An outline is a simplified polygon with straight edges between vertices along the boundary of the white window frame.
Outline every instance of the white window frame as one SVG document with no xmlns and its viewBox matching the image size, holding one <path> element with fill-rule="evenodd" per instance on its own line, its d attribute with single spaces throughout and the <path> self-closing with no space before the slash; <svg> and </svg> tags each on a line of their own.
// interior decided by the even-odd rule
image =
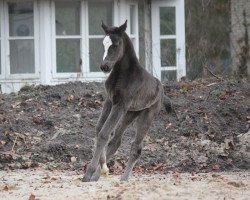
<svg viewBox="0 0 250 200">
<path fill-rule="evenodd" d="M 177 77 L 175 78 L 179 81 L 181 77 L 186 76 L 186 71 L 185 48 L 185 27 L 184 4 L 184 0 L 175 0 L 163 1 L 157 0 L 159 1 L 153 1 L 152 4 L 152 16 L 151 14 L 152 23 L 153 25 L 158 28 L 152 29 L 152 50 L 153 70 L 153 74 L 158 78 L 161 80 L 161 72 L 164 71 L 169 71 L 176 70 Z M 160 23 L 159 8 L 164 6 L 169 7 L 175 7 L 176 9 L 176 34 L 174 35 L 161 36 L 160 33 Z M 162 39 L 176 39 L 176 66 L 170 67 L 161 67 L 161 60 L 160 56 L 161 52 L 160 45 L 160 40 Z"/>
<path fill-rule="evenodd" d="M 84 16 L 82 11 L 84 2 L 80 0 L 76 0 L 79 2 L 80 2 L 80 25 L 79 23 L 80 29 L 80 34 L 78 35 L 62 35 L 58 36 L 56 35 L 55 16 L 56 12 L 55 1 L 57 0 L 55 0 L 51 2 L 51 13 L 52 11 L 51 17 L 52 21 L 51 19 L 52 41 L 52 77 L 55 78 L 76 78 L 82 76 L 83 76 L 84 73 L 83 70 L 85 63 L 82 56 L 83 55 L 82 51 L 83 35 L 84 32 L 83 27 Z M 82 59 L 81 72 L 57 72 L 56 52 L 56 40 L 59 39 L 79 39 L 80 41 L 80 58 Z M 66 1 L 68 0 L 63 0 Z"/>
<path fill-rule="evenodd" d="M 138 12 L 138 2 L 136 1 L 128 1 L 127 4 L 127 12 L 125 13 L 129 13 L 127 15 L 128 23 L 127 32 L 131 40 L 135 40 L 134 47 L 137 57 L 139 58 L 139 26 L 138 17 L 139 19 Z M 130 29 L 131 25 L 130 12 L 130 6 L 135 6 L 135 14 L 134 25 L 135 33 L 133 34 L 131 34 L 131 30 Z"/>
<path fill-rule="evenodd" d="M 128 20 L 127 24 L 127 28 L 126 32 L 130 38 L 135 40 L 134 47 L 137 56 L 139 59 L 139 26 L 138 5 L 138 1 L 132 0 L 119 0 L 121 1 L 117 1 L 117 2 L 119 9 L 119 20 L 116 25 L 118 26 L 124 23 L 126 19 L 127 20 Z M 135 16 L 136 18 L 134 19 L 135 27 L 135 34 L 131 34 L 130 25 L 131 22 L 130 17 L 130 7 L 131 5 L 135 6 Z"/>
<path fill-rule="evenodd" d="M 3 2 L 4 1 L 0 0 L 0 26 L 1 30 L 0 31 L 1 31 L 0 36 L 1 46 L 0 44 L 1 52 L 0 56 L 1 58 L 0 68 L 1 67 L 0 79 L 4 79 L 5 77 L 5 67 L 4 62 L 5 64 L 4 59 L 4 38 L 3 40 L 4 36 L 4 15 Z"/>
<path fill-rule="evenodd" d="M 87 52 L 85 52 L 85 58 L 87 62 L 87 64 L 85 70 L 85 77 L 88 79 L 94 80 L 95 79 L 103 79 L 106 75 L 102 72 L 91 72 L 90 69 L 91 65 L 90 67 L 89 50 L 89 40 L 92 39 L 101 39 L 105 37 L 104 31 L 102 35 L 89 35 L 89 11 L 88 2 L 90 1 L 86 1 L 85 5 L 86 21 L 85 20 L 86 28 L 86 35 L 85 33 L 86 39 L 85 37 L 86 45 L 87 45 L 86 48 Z M 117 16 L 118 18 L 117 11 L 118 7 L 117 6 L 117 1 L 113 0 L 113 25 L 117 24 L 115 20 Z M 100 48 L 103 48 L 102 44 L 100 44 Z M 101 60 L 100 63 L 101 65 Z M 100 24 L 101 26 L 101 23 Z"/>
<path fill-rule="evenodd" d="M 21 37 L 17 37 L 9 36 L 9 22 L 8 3 L 11 2 L 19 2 L 16 0 L 7 0 L 9 1 L 5 1 L 3 6 L 4 8 L 4 22 L 5 32 L 4 37 L 6 50 L 5 48 L 5 55 L 6 59 L 5 61 L 6 65 L 5 70 L 6 78 L 9 79 L 35 79 L 39 78 L 39 27 L 39 18 L 38 5 L 37 0 L 31 1 L 33 0 L 28 0 L 27 2 L 29 1 L 33 3 L 33 13 L 34 17 L 33 21 L 34 23 L 34 36 Z M 12 74 L 10 72 L 10 40 L 19 40 L 28 39 L 33 39 L 34 41 L 34 62 L 35 66 L 34 67 L 35 73 Z"/>
<path fill-rule="evenodd" d="M 128 21 L 127 28 L 126 32 L 130 38 L 135 40 L 134 46 L 137 57 L 139 58 L 139 33 L 138 18 L 139 20 L 138 13 L 138 2 L 134 0 L 123 0 L 117 1 L 119 0 L 114 0 L 113 15 L 113 25 L 115 26 L 119 26 L 124 23 L 127 18 Z M 87 56 L 87 63 L 88 69 L 86 73 L 86 78 L 89 79 L 94 80 L 95 78 L 100 79 L 108 75 L 106 75 L 102 72 L 90 72 L 89 56 Z M 88 5 L 84 7 L 87 8 L 87 10 L 85 10 L 86 15 L 87 15 L 85 24 L 88 26 L 86 26 L 87 36 L 86 40 L 87 42 L 87 50 L 89 50 L 89 39 L 92 38 L 103 38 L 105 37 L 104 33 L 103 35 L 95 35 L 97 36 L 92 35 L 91 38 L 89 35 L 88 12 Z M 129 34 L 131 33 L 130 26 L 131 21 L 130 20 L 130 7 L 131 5 L 135 6 L 135 20 L 134 18 L 135 33 L 133 34 Z M 89 55 L 89 51 L 88 53 L 84 55 Z M 88 2 L 89 1 L 85 2 L 88 3 Z"/>
</svg>

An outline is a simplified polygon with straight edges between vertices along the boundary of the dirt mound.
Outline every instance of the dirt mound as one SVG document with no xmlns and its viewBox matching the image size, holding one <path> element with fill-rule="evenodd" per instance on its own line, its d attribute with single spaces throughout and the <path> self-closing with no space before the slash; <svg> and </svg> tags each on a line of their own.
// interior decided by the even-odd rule
<svg viewBox="0 0 250 200">
<path fill-rule="evenodd" d="M 218 81 L 208 81 L 186 82 L 171 82 L 164 85 L 165 91 L 172 99 L 177 115 L 169 115 L 163 109 L 154 122 L 145 140 L 145 147 L 136 169 L 146 172 L 152 170 L 206 171 L 232 169 L 239 168 L 248 169 L 250 165 L 249 126 L 250 118 L 250 84 L 245 82 L 227 81 Z M 95 128 L 105 97 L 103 83 L 89 83 L 75 82 L 53 86 L 25 86 L 19 93 L 6 95 L 0 94 L 0 168 L 26 168 L 44 164 L 47 168 L 74 169 L 82 169 L 91 158 L 95 135 Z M 114 173 L 124 167 L 124 163 L 130 150 L 130 145 L 135 133 L 133 125 L 124 134 L 122 146 L 113 161 L 109 163 Z"/>
</svg>

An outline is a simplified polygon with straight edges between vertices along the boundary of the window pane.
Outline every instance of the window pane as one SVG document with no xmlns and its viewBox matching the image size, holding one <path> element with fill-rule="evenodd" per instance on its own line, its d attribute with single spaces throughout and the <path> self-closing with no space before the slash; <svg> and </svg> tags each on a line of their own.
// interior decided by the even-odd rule
<svg viewBox="0 0 250 200">
<path fill-rule="evenodd" d="M 0 75 L 1 73 L 1 39 L 0 41 Z"/>
<path fill-rule="evenodd" d="M 101 21 L 102 19 L 104 23 L 108 25 L 112 25 L 113 23 L 113 1 L 103 2 L 104 1 L 96 2 L 90 2 L 89 0 L 89 35 L 103 35 L 104 33 L 104 32 L 101 27 Z"/>
<path fill-rule="evenodd" d="M 56 34 L 59 35 L 80 35 L 80 2 L 74 1 L 70 1 L 72 2 L 55 2 L 56 12 Z"/>
<path fill-rule="evenodd" d="M 10 43 L 10 70 L 11 74 L 34 73 L 35 72 L 34 61 L 34 40 L 11 40 Z"/>
<path fill-rule="evenodd" d="M 97 72 L 101 71 L 100 69 L 100 65 L 102 61 L 104 52 L 104 50 L 102 46 L 102 43 L 103 39 L 90 39 L 89 42 L 89 47 L 90 53 L 89 51 L 90 57 L 90 71 L 93 72 Z"/>
<path fill-rule="evenodd" d="M 0 74 L 1 74 L 1 18 L 0 18 Z M 0 15 L 2 14 L 0 13 Z M 0 16 L 1 17 L 1 16 Z"/>
<path fill-rule="evenodd" d="M 81 68 L 80 49 L 80 39 L 57 39 L 56 42 L 56 55 L 57 67 L 57 71 L 58 73 L 69 72 L 81 72 Z"/>
<path fill-rule="evenodd" d="M 135 52 L 137 50 L 135 49 L 136 47 L 136 39 L 134 38 L 130 38 L 132 42 Z"/>
<path fill-rule="evenodd" d="M 12 36 L 33 36 L 34 34 L 34 28 L 33 9 L 33 3 L 31 2 L 24 2 L 22 3 L 8 3 L 9 15 L 9 35 Z"/>
<path fill-rule="evenodd" d="M 162 39 L 160 43 L 161 49 L 161 66 L 164 67 L 172 66 L 176 66 L 176 40 L 174 39 Z"/>
<path fill-rule="evenodd" d="M 175 15 L 175 7 L 161 7 L 160 10 L 160 34 L 163 35 L 175 35 L 176 29 L 176 25 L 175 20 L 176 22 Z"/>
<path fill-rule="evenodd" d="M 176 70 L 172 70 L 170 71 L 162 71 L 161 74 L 161 81 L 174 81 L 178 78 L 175 77 L 177 77 Z"/>
<path fill-rule="evenodd" d="M 136 11 L 135 9 L 136 9 L 135 5 L 130 5 L 130 34 L 135 34 L 135 28 L 136 14 L 135 15 Z"/>
</svg>

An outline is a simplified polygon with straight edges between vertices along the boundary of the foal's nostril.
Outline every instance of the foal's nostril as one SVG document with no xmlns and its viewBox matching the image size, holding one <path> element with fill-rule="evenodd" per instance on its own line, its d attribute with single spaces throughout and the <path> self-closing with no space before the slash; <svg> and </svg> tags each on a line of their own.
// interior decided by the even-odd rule
<svg viewBox="0 0 250 200">
<path fill-rule="evenodd" d="M 101 67 L 100 67 L 102 71 L 105 71 L 105 66 L 107 65 L 101 65 Z"/>
<path fill-rule="evenodd" d="M 106 64 L 102 65 L 100 66 L 102 67 L 100 67 L 103 72 L 109 72 L 110 70 L 108 65 Z"/>
</svg>

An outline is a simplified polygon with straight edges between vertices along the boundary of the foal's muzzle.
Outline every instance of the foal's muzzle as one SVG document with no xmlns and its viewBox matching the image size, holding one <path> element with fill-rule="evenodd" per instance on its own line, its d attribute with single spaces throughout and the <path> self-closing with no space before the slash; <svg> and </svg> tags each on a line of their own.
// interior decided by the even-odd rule
<svg viewBox="0 0 250 200">
<path fill-rule="evenodd" d="M 104 65 L 103 63 L 100 67 L 101 70 L 105 73 L 107 73 L 111 71 L 111 67 L 106 63 Z"/>
</svg>

